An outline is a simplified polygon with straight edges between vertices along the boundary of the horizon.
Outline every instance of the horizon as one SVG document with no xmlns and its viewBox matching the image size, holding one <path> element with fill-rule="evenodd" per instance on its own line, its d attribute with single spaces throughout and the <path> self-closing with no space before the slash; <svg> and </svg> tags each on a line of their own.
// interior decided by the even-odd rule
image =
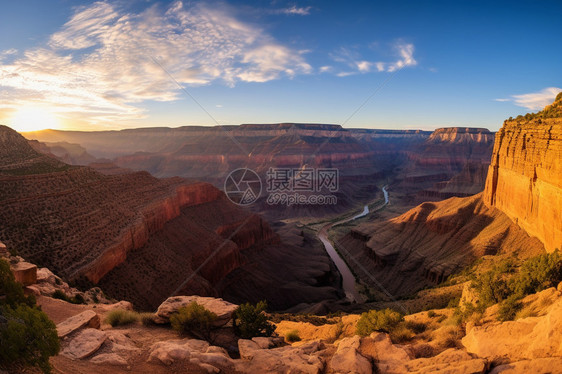
<svg viewBox="0 0 562 374">
<path fill-rule="evenodd" d="M 62 0 L 47 4 L 37 1 L 6 4 L 0 17 L 0 30 L 15 36 L 0 42 L 0 122 L 22 133 L 40 130 L 99 131 L 154 127 L 212 126 L 257 123 L 306 123 L 337 124 L 347 128 L 432 131 L 444 127 L 479 127 L 497 131 L 505 119 L 544 108 L 562 89 L 562 52 L 553 47 L 556 41 L 562 4 L 554 1 L 543 2 L 540 8 L 530 1 L 461 4 L 435 1 L 429 5 L 407 0 L 399 6 L 359 1 L 349 5 L 314 1 L 255 3 L 239 0 L 206 2 L 156 1 L 78 1 L 74 7 Z M 533 53 L 513 53 L 522 50 L 532 44 Z M 525 20 L 525 27 L 519 27 L 515 20 Z"/>
</svg>

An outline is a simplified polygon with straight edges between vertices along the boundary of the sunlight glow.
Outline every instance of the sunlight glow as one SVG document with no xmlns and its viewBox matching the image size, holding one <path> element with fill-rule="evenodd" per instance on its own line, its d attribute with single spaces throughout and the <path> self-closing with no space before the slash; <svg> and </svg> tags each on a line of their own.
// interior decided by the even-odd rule
<svg viewBox="0 0 562 374">
<path fill-rule="evenodd" d="M 38 106 L 26 106 L 17 110 L 11 119 L 10 124 L 13 129 L 19 132 L 39 131 L 45 129 L 55 129 L 60 127 L 60 122 L 56 115 L 54 114 L 46 108 Z"/>
</svg>

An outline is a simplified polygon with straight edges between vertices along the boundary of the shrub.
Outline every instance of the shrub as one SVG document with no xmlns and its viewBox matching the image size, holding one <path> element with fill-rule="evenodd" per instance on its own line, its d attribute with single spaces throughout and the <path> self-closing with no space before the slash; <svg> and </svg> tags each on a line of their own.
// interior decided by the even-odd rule
<svg viewBox="0 0 562 374">
<path fill-rule="evenodd" d="M 74 304 L 84 304 L 86 303 L 82 295 L 81 294 L 77 294 L 73 297 L 71 298 L 62 291 L 58 289 L 56 290 L 55 290 L 51 296 L 53 298 L 58 299 Z"/>
<path fill-rule="evenodd" d="M 84 304 L 86 303 L 83 296 L 81 294 L 77 294 L 72 298 L 71 298 L 70 302 L 74 304 Z"/>
<path fill-rule="evenodd" d="M 188 305 L 181 308 L 169 318 L 173 329 L 177 331 L 181 334 L 192 334 L 197 336 L 206 340 L 210 340 L 211 332 L 214 322 L 217 318 L 216 314 L 208 310 L 203 306 L 194 301 Z"/>
<path fill-rule="evenodd" d="M 428 318 L 433 318 L 437 316 L 436 312 L 432 310 L 429 310 L 427 314 Z"/>
<path fill-rule="evenodd" d="M 511 295 L 499 305 L 498 314 L 498 320 L 503 321 L 508 321 L 514 319 L 518 311 L 522 308 L 522 304 L 519 301 L 518 295 Z"/>
<path fill-rule="evenodd" d="M 60 347 L 55 325 L 35 304 L 35 299 L 24 295 L 22 286 L 16 282 L 8 264 L 5 260 L 0 259 L 0 295 L 4 296 L 0 301 L 0 340 L 1 344 L 0 355 L 0 368 L 5 368 L 9 370 L 12 366 L 23 365 L 36 366 L 46 373 L 51 371 L 49 357 L 58 354 Z"/>
<path fill-rule="evenodd" d="M 403 315 L 391 309 L 385 309 L 383 310 L 373 310 L 363 313 L 357 323 L 356 331 L 358 335 L 367 336 L 376 331 L 390 332 L 394 328 L 403 320 Z"/>
<path fill-rule="evenodd" d="M 519 273 L 510 280 L 509 287 L 513 294 L 522 297 L 531 293 L 537 292 L 556 285 L 562 280 L 562 256 L 558 250 L 549 254 L 542 254 L 527 260 L 521 267 Z"/>
<path fill-rule="evenodd" d="M 139 316 L 141 323 L 145 326 L 155 325 L 154 324 L 154 313 L 146 312 L 142 312 L 144 313 L 140 313 Z"/>
<path fill-rule="evenodd" d="M 426 324 L 422 322 L 408 321 L 406 321 L 405 324 L 406 327 L 416 334 L 424 333 L 427 328 Z"/>
<path fill-rule="evenodd" d="M 139 321 L 139 316 L 137 312 L 121 309 L 116 309 L 109 312 L 105 319 L 105 321 L 113 327 L 130 324 Z"/>
<path fill-rule="evenodd" d="M 63 300 L 69 302 L 70 302 L 70 299 L 63 291 L 56 289 L 51 296 L 53 298 Z"/>
<path fill-rule="evenodd" d="M 479 296 L 479 304 L 485 307 L 501 302 L 504 298 L 508 296 L 510 292 L 505 278 L 506 278 L 504 270 L 500 267 L 494 267 L 494 268 L 480 275 L 477 279 L 473 281 L 472 286 L 476 291 Z"/>
<path fill-rule="evenodd" d="M 405 323 L 399 323 L 398 325 L 391 330 L 389 334 L 390 336 L 391 341 L 396 344 L 403 343 L 412 339 L 415 335 L 415 334 L 410 328 L 409 329 Z"/>
<path fill-rule="evenodd" d="M 250 339 L 259 336 L 265 336 L 267 337 L 272 335 L 275 329 L 273 325 L 267 320 L 267 316 L 264 313 L 267 307 L 267 303 L 264 301 L 260 301 L 254 306 L 249 303 L 243 304 L 239 306 L 233 315 L 233 322 L 235 333 L 243 339 Z"/>
<path fill-rule="evenodd" d="M 285 336 L 286 341 L 290 343 L 297 342 L 301 340 L 301 339 L 299 335 L 299 331 L 297 330 L 292 330 L 288 332 L 287 333 Z"/>
</svg>

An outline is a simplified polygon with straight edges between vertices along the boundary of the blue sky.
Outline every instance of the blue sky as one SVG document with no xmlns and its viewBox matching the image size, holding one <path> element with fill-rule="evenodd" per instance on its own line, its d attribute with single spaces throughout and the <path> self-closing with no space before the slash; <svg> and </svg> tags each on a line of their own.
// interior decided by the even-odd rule
<svg viewBox="0 0 562 374">
<path fill-rule="evenodd" d="M 57 0 L 4 2 L 0 14 L 0 34 L 10 36 L 0 39 L 0 122 L 22 129 L 53 127 L 68 129 L 113 129 L 152 126 L 167 126 L 286 122 L 344 123 L 345 127 L 429 129 L 446 126 L 478 126 L 497 130 L 505 118 L 537 110 L 549 102 L 562 89 L 562 54 L 560 39 L 561 1 L 492 2 L 464 1 L 267 1 L 229 1 L 221 2 L 181 1 L 111 1 L 95 2 Z M 370 95 L 374 95 L 351 119 L 347 120 Z M 205 108 L 209 116 L 189 95 Z"/>
</svg>

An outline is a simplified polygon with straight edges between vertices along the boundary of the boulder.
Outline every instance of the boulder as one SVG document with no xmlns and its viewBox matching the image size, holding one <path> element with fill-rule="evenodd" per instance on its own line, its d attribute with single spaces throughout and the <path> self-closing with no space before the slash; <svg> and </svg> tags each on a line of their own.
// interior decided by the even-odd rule
<svg viewBox="0 0 562 374">
<path fill-rule="evenodd" d="M 71 317 L 60 323 L 56 326 L 57 330 L 58 336 L 62 338 L 79 329 L 83 327 L 87 327 L 97 329 L 100 327 L 100 319 L 98 314 L 90 310 L 86 310 L 86 311 Z"/>
<path fill-rule="evenodd" d="M 170 316 L 182 307 L 186 306 L 195 301 L 196 302 L 217 315 L 217 319 L 214 324 L 217 326 L 222 326 L 229 322 L 232 318 L 232 314 L 236 310 L 238 306 L 219 298 L 194 296 L 178 296 L 174 297 L 170 297 L 160 305 L 155 315 L 154 322 L 161 324 L 169 323 Z"/>
<path fill-rule="evenodd" d="M 457 349 L 451 348 L 434 357 L 416 359 L 405 363 L 405 367 L 408 372 L 417 373 L 433 373 L 437 372 L 441 374 L 481 374 L 486 373 L 487 367 L 487 361 L 483 359 L 473 357 L 465 351 Z"/>
<path fill-rule="evenodd" d="M 371 374 L 373 370 L 371 363 L 368 359 L 364 357 L 358 352 L 361 342 L 360 336 L 355 336 L 342 339 L 339 343 L 336 352 L 330 362 L 331 372 L 341 374 Z"/>
<path fill-rule="evenodd" d="M 37 283 L 37 266 L 27 262 L 21 261 L 11 265 L 11 270 L 14 275 L 16 281 L 20 283 L 24 286 L 28 286 Z"/>
<path fill-rule="evenodd" d="M 557 356 L 562 356 L 562 297 L 549 307 L 546 315 L 538 317 L 532 317 L 500 323 L 493 323 L 473 327 L 462 340 L 462 344 L 466 347 L 467 351 L 486 358 L 507 357 L 511 361 Z"/>
<path fill-rule="evenodd" d="M 149 354 L 148 362 L 170 365 L 179 361 L 187 361 L 198 366 L 210 373 L 216 373 L 220 372 L 220 368 L 226 368 L 228 369 L 233 367 L 233 361 L 229 356 L 226 350 L 220 347 L 211 346 L 205 341 L 194 339 L 185 339 L 181 340 L 174 340 L 158 342 L 151 347 Z"/>
<path fill-rule="evenodd" d="M 100 365 L 124 366 L 128 366 L 128 362 L 122 357 L 114 353 L 103 353 L 105 354 L 100 354 L 90 359 L 90 362 Z"/>
<path fill-rule="evenodd" d="M 102 312 L 107 312 L 118 309 L 133 311 L 134 310 L 133 305 L 131 302 L 122 300 L 118 302 L 111 304 L 99 304 L 95 307 L 98 309 Z"/>
<path fill-rule="evenodd" d="M 48 268 L 41 268 L 37 270 L 37 282 L 40 283 L 44 282 L 49 283 L 55 285 L 57 281 L 55 280 L 59 279 L 60 282 L 60 278 L 56 277 Z"/>
<path fill-rule="evenodd" d="M 321 350 L 325 348 L 321 342 L 315 341 L 298 346 L 288 346 L 271 349 L 262 349 L 255 341 L 241 339 L 238 341 L 241 360 L 234 360 L 235 366 L 237 372 L 256 374 L 255 373 L 283 374 L 288 373 L 318 374 L 324 371 L 324 362 L 319 357 Z"/>
<path fill-rule="evenodd" d="M 95 353 L 103 344 L 106 341 L 107 337 L 106 333 L 100 330 L 88 328 L 79 332 L 76 336 L 71 339 L 66 348 L 62 351 L 62 355 L 66 356 L 73 359 L 83 359 Z"/>
<path fill-rule="evenodd" d="M 562 357 L 549 357 L 547 358 L 541 358 L 530 360 L 524 360 L 501 365 L 494 368 L 489 374 L 513 374 L 526 373 L 547 374 L 545 373 L 554 374 L 562 374 Z"/>
</svg>

